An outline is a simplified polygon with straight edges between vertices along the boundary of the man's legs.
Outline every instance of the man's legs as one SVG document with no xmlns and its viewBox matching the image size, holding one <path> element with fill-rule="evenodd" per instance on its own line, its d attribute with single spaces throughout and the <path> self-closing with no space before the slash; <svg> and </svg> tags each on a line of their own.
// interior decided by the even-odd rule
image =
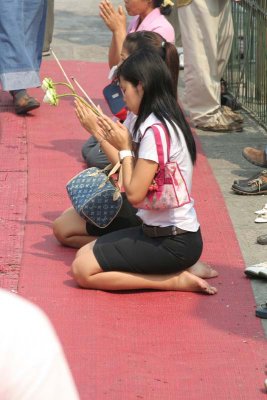
<svg viewBox="0 0 267 400">
<path fill-rule="evenodd" d="M 44 42 L 43 49 L 43 55 L 49 55 L 50 53 L 50 48 L 52 41 L 54 26 L 54 0 L 48 0 L 47 14 L 46 19 L 46 25 Z"/>
<path fill-rule="evenodd" d="M 220 84 L 218 75 L 217 60 L 217 34 L 219 25 L 218 10 L 218 0 L 195 0 L 186 6 L 180 8 L 178 13 L 184 48 L 185 64 L 184 78 L 185 80 L 185 99 L 194 123 L 205 122 L 213 117 L 212 116 L 220 107 Z"/>
<path fill-rule="evenodd" d="M 232 130 L 238 130 L 239 125 L 234 121 L 232 116 L 225 114 L 221 107 L 221 94 L 220 83 L 221 75 L 227 63 L 231 51 L 232 35 L 232 26 L 230 0 L 195 0 L 187 6 L 179 8 L 179 20 L 184 48 L 185 62 L 185 100 L 192 119 L 196 126 L 202 129 L 223 131 Z"/>
<path fill-rule="evenodd" d="M 219 1 L 220 13 L 219 23 L 218 40 L 218 52 L 217 57 L 218 71 L 218 75 L 220 79 L 222 78 L 228 62 L 231 53 L 232 45 L 234 34 L 233 22 L 232 17 L 231 2 L 229 0 L 225 1 Z"/>
</svg>

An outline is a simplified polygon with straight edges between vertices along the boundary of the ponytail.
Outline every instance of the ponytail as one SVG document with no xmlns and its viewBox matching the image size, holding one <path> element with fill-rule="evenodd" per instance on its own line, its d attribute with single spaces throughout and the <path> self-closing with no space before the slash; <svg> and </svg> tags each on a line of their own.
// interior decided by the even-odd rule
<svg viewBox="0 0 267 400">
<path fill-rule="evenodd" d="M 178 53 L 176 48 L 172 43 L 168 42 L 164 42 L 165 54 L 165 62 L 169 69 L 172 77 L 173 84 L 176 89 L 175 93 L 177 98 L 178 75 L 179 77 L 179 58 Z"/>
<path fill-rule="evenodd" d="M 171 43 L 167 42 L 161 35 L 155 32 L 147 31 L 139 31 L 137 32 L 129 33 L 124 40 L 123 47 L 130 56 L 133 52 L 142 48 L 153 49 L 159 54 L 166 64 L 170 72 L 172 79 L 175 95 L 177 99 L 177 91 L 179 68 L 179 58 L 176 47 Z"/>
<path fill-rule="evenodd" d="M 169 15 L 171 12 L 173 5 L 174 7 L 174 2 L 170 0 L 152 0 L 155 9 L 156 8 L 160 8 L 160 11 L 162 15 Z"/>
</svg>

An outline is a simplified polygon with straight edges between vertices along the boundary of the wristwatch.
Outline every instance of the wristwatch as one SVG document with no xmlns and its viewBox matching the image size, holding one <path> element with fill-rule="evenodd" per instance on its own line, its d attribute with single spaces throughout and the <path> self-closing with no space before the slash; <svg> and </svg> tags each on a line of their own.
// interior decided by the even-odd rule
<svg viewBox="0 0 267 400">
<path fill-rule="evenodd" d="M 135 156 L 133 151 L 129 150 L 122 150 L 120 151 L 119 152 L 119 159 L 121 164 L 123 160 L 126 157 L 133 157 Z"/>
</svg>

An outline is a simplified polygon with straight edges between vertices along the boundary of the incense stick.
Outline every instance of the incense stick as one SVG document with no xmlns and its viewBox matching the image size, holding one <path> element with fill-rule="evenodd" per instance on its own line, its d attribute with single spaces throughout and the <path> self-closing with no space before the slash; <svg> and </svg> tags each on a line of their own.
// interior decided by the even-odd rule
<svg viewBox="0 0 267 400">
<path fill-rule="evenodd" d="M 84 94 L 87 99 L 98 112 L 100 113 L 99 109 L 98 108 L 89 96 L 85 91 L 74 77 L 71 77 L 71 78 L 79 88 L 83 94 Z"/>
<path fill-rule="evenodd" d="M 61 70 L 64 76 L 69 84 L 73 90 L 74 90 L 73 86 L 71 82 L 63 68 L 59 60 L 56 55 L 52 49 L 52 48 L 50 49 L 52 54 L 54 58 Z"/>
</svg>

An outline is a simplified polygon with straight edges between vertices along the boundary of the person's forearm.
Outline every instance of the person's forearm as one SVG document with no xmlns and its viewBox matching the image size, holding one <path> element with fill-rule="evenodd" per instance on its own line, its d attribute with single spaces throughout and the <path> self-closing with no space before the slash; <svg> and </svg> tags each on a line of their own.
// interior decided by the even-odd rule
<svg viewBox="0 0 267 400">
<path fill-rule="evenodd" d="M 109 50 L 109 67 L 111 68 L 114 66 L 119 64 L 121 57 L 121 53 L 124 40 L 126 36 L 126 30 L 122 29 L 124 30 L 117 31 L 113 33 L 112 39 Z"/>
<path fill-rule="evenodd" d="M 123 184 L 124 190 L 130 203 L 132 202 L 132 195 L 134 195 L 134 191 L 132 187 L 131 186 L 132 175 L 133 173 L 135 161 L 134 157 L 125 157 L 122 162 L 122 168 Z"/>
</svg>

